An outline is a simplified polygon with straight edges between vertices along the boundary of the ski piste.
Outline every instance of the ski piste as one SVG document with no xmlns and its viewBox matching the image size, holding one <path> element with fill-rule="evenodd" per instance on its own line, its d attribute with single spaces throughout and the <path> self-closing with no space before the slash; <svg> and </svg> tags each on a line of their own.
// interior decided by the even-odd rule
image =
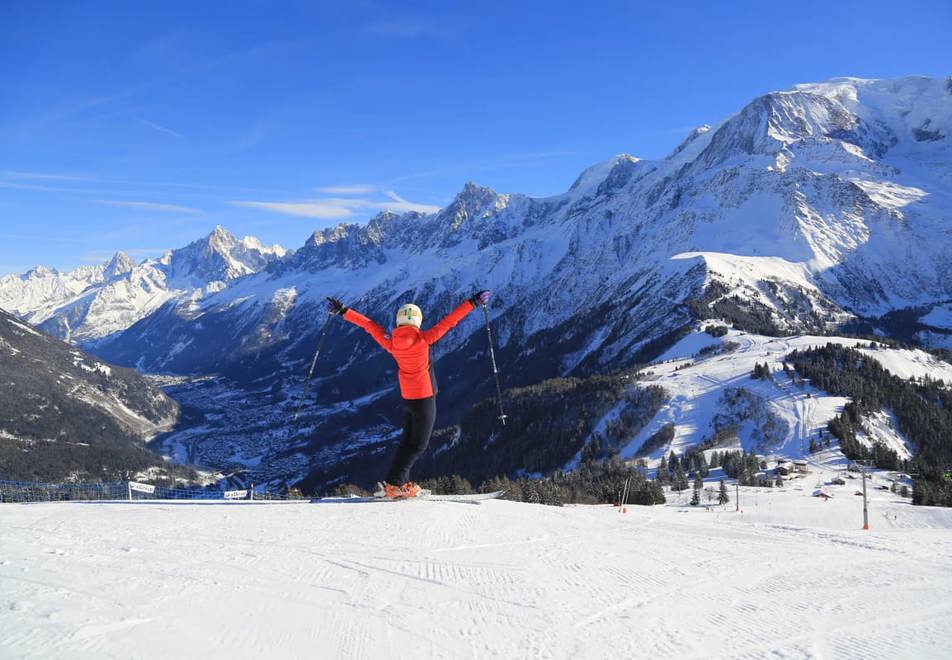
<svg viewBox="0 0 952 660">
<path fill-rule="evenodd" d="M 501 497 L 507 491 L 496 491 L 489 493 L 465 494 L 444 494 L 422 493 L 414 497 L 394 498 L 367 496 L 333 497 L 313 498 L 310 503 L 327 504 L 352 504 L 378 502 L 428 501 L 441 501 L 479 504 L 480 502 Z"/>
</svg>

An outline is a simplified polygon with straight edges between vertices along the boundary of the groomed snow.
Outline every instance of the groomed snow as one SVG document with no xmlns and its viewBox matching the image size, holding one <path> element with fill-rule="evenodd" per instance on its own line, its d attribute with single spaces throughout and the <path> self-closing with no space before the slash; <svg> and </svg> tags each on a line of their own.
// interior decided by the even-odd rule
<svg viewBox="0 0 952 660">
<path fill-rule="evenodd" d="M 850 338 L 802 335 L 787 337 L 769 337 L 731 330 L 722 339 L 716 339 L 700 331 L 688 334 L 662 355 L 659 362 L 644 369 L 644 383 L 663 386 L 670 398 L 649 424 L 625 445 L 621 452 L 623 458 L 634 458 L 646 440 L 668 423 L 675 424 L 674 440 L 650 453 L 649 466 L 654 467 L 662 456 L 673 450 L 678 453 L 712 435 L 716 414 L 725 412 L 722 397 L 727 388 L 743 388 L 764 401 L 767 410 L 785 423 L 788 429 L 781 440 L 768 447 L 760 446 L 749 432 L 740 438 L 743 448 L 792 458 L 805 455 L 811 442 L 833 417 L 841 412 L 848 399 L 830 395 L 809 385 L 799 386 L 782 369 L 785 357 L 795 350 L 806 350 L 832 343 L 850 347 L 868 346 L 868 341 Z M 952 366 L 920 350 L 880 349 L 858 348 L 900 378 L 929 376 L 952 385 Z M 890 424 L 882 423 L 875 426 L 874 437 L 905 456 L 908 443 Z M 698 350 L 723 341 L 737 345 L 732 351 L 697 357 Z M 751 379 L 754 365 L 766 363 L 772 374 L 769 381 Z M 719 325 L 714 320 L 700 325 Z"/>
<path fill-rule="evenodd" d="M 941 380 L 952 386 L 952 364 L 939 359 L 921 350 L 891 349 L 860 349 L 860 352 L 877 360 L 883 368 L 902 379 L 921 379 L 927 376 L 934 380 Z"/>
<path fill-rule="evenodd" d="M 428 502 L 352 504 L 141 502 L 0 505 L 4 536 L 0 551 L 0 657 L 30 658 L 308 657 L 313 658 L 513 658 L 802 657 L 943 658 L 952 638 L 948 620 L 952 612 L 952 509 L 913 508 L 889 493 L 872 491 L 870 532 L 861 531 L 861 501 L 842 486 L 830 501 L 810 497 L 812 483 L 779 490 L 741 491 L 743 513 L 678 507 L 631 507 L 625 516 L 609 506 L 551 507 L 496 501 L 480 505 Z"/>
</svg>

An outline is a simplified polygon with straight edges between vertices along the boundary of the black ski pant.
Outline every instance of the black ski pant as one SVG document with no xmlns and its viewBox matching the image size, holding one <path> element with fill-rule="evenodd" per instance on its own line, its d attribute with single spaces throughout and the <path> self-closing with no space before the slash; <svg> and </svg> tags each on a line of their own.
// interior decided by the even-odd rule
<svg viewBox="0 0 952 660">
<path fill-rule="evenodd" d="M 409 473 L 412 466 L 427 448 L 434 426 L 436 414 L 435 395 L 424 399 L 403 399 L 403 432 L 397 452 L 386 479 L 387 483 L 394 485 L 401 485 L 409 481 Z"/>
</svg>

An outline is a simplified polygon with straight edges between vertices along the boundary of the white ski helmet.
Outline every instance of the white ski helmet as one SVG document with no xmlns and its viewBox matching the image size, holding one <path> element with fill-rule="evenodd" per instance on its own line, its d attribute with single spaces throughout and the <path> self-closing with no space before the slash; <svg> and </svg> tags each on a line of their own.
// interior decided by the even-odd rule
<svg viewBox="0 0 952 660">
<path fill-rule="evenodd" d="M 416 305 L 411 303 L 402 305 L 399 309 L 396 316 L 396 326 L 410 325 L 419 329 L 421 327 L 423 315 L 421 309 Z"/>
</svg>

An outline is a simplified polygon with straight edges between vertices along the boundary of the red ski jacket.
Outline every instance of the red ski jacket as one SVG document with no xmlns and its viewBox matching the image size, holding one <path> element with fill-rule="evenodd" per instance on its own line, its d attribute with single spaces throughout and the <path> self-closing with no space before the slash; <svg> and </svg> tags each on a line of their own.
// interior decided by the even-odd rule
<svg viewBox="0 0 952 660">
<path fill-rule="evenodd" d="M 462 303 L 430 329 L 422 330 L 410 325 L 397 326 L 390 335 L 378 324 L 352 309 L 348 309 L 343 316 L 344 319 L 362 328 L 385 350 L 393 356 L 398 366 L 398 376 L 401 394 L 404 399 L 423 399 L 436 395 L 436 386 L 429 355 L 429 347 L 438 341 L 476 307 L 468 300 Z"/>
</svg>

